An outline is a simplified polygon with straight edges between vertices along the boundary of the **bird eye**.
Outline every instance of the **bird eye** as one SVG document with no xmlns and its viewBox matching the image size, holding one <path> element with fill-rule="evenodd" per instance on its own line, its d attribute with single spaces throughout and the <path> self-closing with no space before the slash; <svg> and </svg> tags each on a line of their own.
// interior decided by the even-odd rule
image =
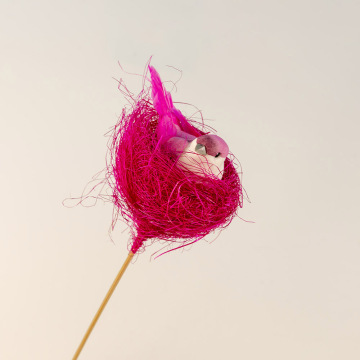
<svg viewBox="0 0 360 360">
<path fill-rule="evenodd" d="M 219 157 L 220 156 L 220 152 L 218 152 L 215 156 L 215 158 Z"/>
</svg>

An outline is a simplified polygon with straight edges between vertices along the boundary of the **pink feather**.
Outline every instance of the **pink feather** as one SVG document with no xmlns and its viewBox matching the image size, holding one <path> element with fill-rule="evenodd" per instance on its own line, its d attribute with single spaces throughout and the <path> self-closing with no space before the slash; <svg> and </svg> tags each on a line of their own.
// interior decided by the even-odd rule
<svg viewBox="0 0 360 360">
<path fill-rule="evenodd" d="M 159 122 L 157 128 L 157 135 L 160 143 L 163 144 L 173 137 L 180 137 L 190 141 L 197 137 L 203 135 L 200 131 L 190 124 L 188 120 L 184 117 L 180 111 L 174 107 L 171 95 L 164 87 L 162 83 L 159 75 L 155 68 L 149 65 L 149 69 L 151 76 L 152 91 L 151 93 L 154 107 L 159 115 Z"/>
</svg>

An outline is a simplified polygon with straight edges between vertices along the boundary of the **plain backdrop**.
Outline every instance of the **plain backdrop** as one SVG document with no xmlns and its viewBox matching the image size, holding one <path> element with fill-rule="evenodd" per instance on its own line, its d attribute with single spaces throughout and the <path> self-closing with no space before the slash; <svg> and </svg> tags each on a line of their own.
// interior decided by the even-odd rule
<svg viewBox="0 0 360 360">
<path fill-rule="evenodd" d="M 123 73 L 118 63 L 128 72 L 142 74 L 150 57 L 164 80 L 175 81 L 182 77 L 172 92 L 174 101 L 195 104 L 207 120 L 227 142 L 242 164 L 244 186 L 251 202 L 245 201 L 238 215 L 251 223 L 237 219 L 213 241 L 218 233 L 184 251 L 171 252 L 153 261 L 151 256 L 161 245 L 151 246 L 130 265 L 80 356 L 84 360 L 141 359 L 172 360 L 195 359 L 354 360 L 360 358 L 360 334 L 359 135 L 360 49 L 359 2 L 326 0 L 298 1 L 78 1 L 0 1 L 0 185 L 0 358 L 6 360 L 62 360 L 71 358 L 93 316 L 126 256 L 129 231 L 120 223 L 110 239 L 108 232 L 112 215 L 112 205 L 99 202 L 93 207 L 66 208 L 61 204 L 65 198 L 80 195 L 92 176 L 104 168 L 107 138 L 103 136 L 116 122 L 126 102 L 117 88 L 116 79 L 122 78 L 135 95 L 142 88 L 142 78 Z M 195 110 L 190 107 L 181 107 L 185 114 L 190 117 Z"/>
</svg>

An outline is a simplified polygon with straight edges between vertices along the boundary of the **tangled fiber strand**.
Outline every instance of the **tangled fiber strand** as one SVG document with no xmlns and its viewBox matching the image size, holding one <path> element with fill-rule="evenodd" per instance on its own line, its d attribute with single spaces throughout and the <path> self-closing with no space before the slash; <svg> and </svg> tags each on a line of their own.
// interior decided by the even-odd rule
<svg viewBox="0 0 360 360">
<path fill-rule="evenodd" d="M 236 214 L 237 209 L 242 206 L 243 193 L 240 178 L 237 169 L 236 158 L 231 154 L 226 158 L 223 179 L 219 180 L 212 177 L 202 177 L 182 169 L 176 165 L 176 160 L 160 146 L 156 134 L 156 128 L 158 121 L 158 115 L 151 102 L 148 92 L 144 91 L 134 100 L 130 109 L 124 109 L 117 124 L 114 128 L 109 146 L 109 157 L 107 167 L 107 180 L 113 192 L 112 199 L 114 206 L 113 228 L 120 213 L 130 227 L 132 234 L 129 244 L 130 250 L 134 253 L 142 251 L 146 240 L 162 240 L 179 244 L 175 249 L 188 245 L 201 239 L 211 232 L 218 228 L 222 229 L 229 225 Z"/>
</svg>

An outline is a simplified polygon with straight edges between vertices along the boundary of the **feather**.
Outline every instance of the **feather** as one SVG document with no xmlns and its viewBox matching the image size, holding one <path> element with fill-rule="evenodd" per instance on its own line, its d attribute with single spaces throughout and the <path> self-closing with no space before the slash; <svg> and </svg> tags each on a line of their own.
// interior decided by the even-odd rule
<svg viewBox="0 0 360 360">
<path fill-rule="evenodd" d="M 149 69 L 151 76 L 152 91 L 151 92 L 153 104 L 155 109 L 159 115 L 159 120 L 157 128 L 157 134 L 160 144 L 163 144 L 173 137 L 179 137 L 191 141 L 197 137 L 203 135 L 200 131 L 190 124 L 188 120 L 184 117 L 180 110 L 179 110 L 174 107 L 171 95 L 165 88 L 158 73 L 153 66 L 149 66 Z"/>
</svg>

